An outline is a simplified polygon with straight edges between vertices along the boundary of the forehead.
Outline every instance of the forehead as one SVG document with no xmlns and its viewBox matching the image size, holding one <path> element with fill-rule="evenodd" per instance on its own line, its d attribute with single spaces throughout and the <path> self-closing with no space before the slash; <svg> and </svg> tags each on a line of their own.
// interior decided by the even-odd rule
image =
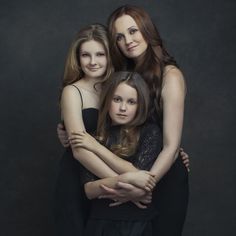
<svg viewBox="0 0 236 236">
<path fill-rule="evenodd" d="M 99 51 L 103 51 L 105 50 L 103 44 L 97 41 L 93 40 L 88 40 L 90 41 L 83 42 L 81 45 L 80 50 L 83 51 L 95 51 L 93 50 Z"/>
<path fill-rule="evenodd" d="M 136 89 L 132 87 L 124 82 L 123 82 L 119 84 L 115 90 L 114 94 L 117 95 L 127 97 L 137 98 L 137 93 Z"/>
<path fill-rule="evenodd" d="M 138 27 L 134 19 L 129 15 L 123 15 L 119 17 L 115 20 L 114 27 L 116 31 L 117 32 L 121 32 L 128 29 L 129 28 L 133 26 Z"/>
</svg>

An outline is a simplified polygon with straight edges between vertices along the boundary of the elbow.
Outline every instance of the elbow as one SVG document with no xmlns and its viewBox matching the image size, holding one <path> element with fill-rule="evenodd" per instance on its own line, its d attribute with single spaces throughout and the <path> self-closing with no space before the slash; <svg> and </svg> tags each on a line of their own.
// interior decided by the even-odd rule
<svg viewBox="0 0 236 236">
<path fill-rule="evenodd" d="M 169 155 L 173 164 L 177 158 L 179 154 L 179 147 L 180 149 L 179 145 L 166 145 L 163 147 L 163 151 L 169 154 L 168 157 Z"/>
<path fill-rule="evenodd" d="M 78 161 L 80 162 L 81 160 L 81 149 L 79 148 L 72 148 L 73 157 Z"/>
<path fill-rule="evenodd" d="M 94 197 L 91 191 L 91 182 L 89 182 L 84 185 L 84 189 L 86 196 L 89 200 L 92 200 Z"/>
</svg>

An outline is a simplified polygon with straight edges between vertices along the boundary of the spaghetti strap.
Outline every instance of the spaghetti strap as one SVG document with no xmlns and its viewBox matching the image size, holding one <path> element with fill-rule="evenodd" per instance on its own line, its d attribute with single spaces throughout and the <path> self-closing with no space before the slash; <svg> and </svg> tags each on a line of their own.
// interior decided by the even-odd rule
<svg viewBox="0 0 236 236">
<path fill-rule="evenodd" d="M 72 86 L 73 86 L 77 89 L 79 93 L 81 98 L 82 108 L 83 110 L 83 100 L 81 92 L 78 87 L 72 84 Z"/>
</svg>

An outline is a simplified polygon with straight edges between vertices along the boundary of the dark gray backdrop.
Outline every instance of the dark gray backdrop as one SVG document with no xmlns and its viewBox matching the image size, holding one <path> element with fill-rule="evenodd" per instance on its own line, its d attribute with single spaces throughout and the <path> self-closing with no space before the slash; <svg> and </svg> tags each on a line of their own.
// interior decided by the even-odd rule
<svg viewBox="0 0 236 236">
<path fill-rule="evenodd" d="M 0 147 L 1 154 L 0 189 L 0 234 L 4 236 L 54 236 L 53 221 L 51 209 L 53 198 L 52 198 L 59 162 L 63 149 L 59 144 L 56 135 L 56 125 L 59 119 L 58 106 L 57 102 L 65 58 L 70 42 L 79 28 L 85 25 L 96 22 L 105 23 L 107 18 L 111 11 L 122 4 L 129 3 L 142 6 L 148 11 L 159 28 L 168 49 L 176 58 L 183 70 L 187 82 L 188 90 L 186 105 L 186 114 L 183 138 L 183 146 L 191 157 L 191 169 L 190 178 L 191 194 L 188 214 L 185 226 L 184 235 L 199 236 L 232 236 L 236 234 L 235 193 L 234 115 L 235 91 L 235 81 L 234 69 L 235 59 L 236 27 L 235 20 L 236 5 L 234 0 L 184 1 L 169 0 L 143 1 L 124 1 L 106 0 L 94 1 L 76 0 L 6 1 L 1 0 L 0 11 L 1 50 L 0 61 L 0 94 L 1 124 L 0 134 L 1 138 Z"/>
</svg>

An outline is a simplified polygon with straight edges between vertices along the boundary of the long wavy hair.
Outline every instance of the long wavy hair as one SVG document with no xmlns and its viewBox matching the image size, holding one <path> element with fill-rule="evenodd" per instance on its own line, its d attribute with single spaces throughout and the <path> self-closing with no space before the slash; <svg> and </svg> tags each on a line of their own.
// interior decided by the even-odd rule
<svg viewBox="0 0 236 236">
<path fill-rule="evenodd" d="M 133 120 L 127 124 L 119 126 L 119 138 L 118 142 L 109 148 L 116 154 L 124 157 L 132 155 L 135 152 L 139 138 L 140 128 L 144 123 L 146 121 L 149 107 L 149 90 L 147 85 L 143 79 L 138 73 L 134 72 L 121 71 L 113 73 L 111 77 L 107 81 L 103 89 L 102 96 L 100 102 L 100 107 L 98 123 L 97 130 L 97 139 L 104 144 L 108 145 L 110 138 L 110 130 L 112 126 L 112 121 L 109 115 L 109 111 L 111 104 L 115 91 L 119 84 L 124 83 L 132 87 L 137 91 L 138 103 L 136 114 Z"/>
<path fill-rule="evenodd" d="M 148 85 L 150 92 L 151 101 L 154 101 L 154 105 L 151 113 L 156 111 L 162 121 L 162 115 L 161 92 L 163 84 L 163 79 L 164 67 L 168 65 L 173 65 L 178 67 L 176 62 L 174 58 L 168 53 L 163 44 L 162 40 L 158 31 L 147 12 L 146 12 L 141 8 L 136 6 L 126 5 L 120 7 L 113 12 L 108 19 L 108 30 L 110 38 L 111 46 L 111 52 L 113 63 L 115 70 L 119 70 L 126 69 L 133 70 L 141 74 L 145 80 Z M 128 15 L 132 17 L 136 23 L 143 37 L 147 43 L 148 47 L 144 55 L 138 62 L 134 63 L 134 61 L 124 56 L 117 44 L 116 34 L 114 25 L 117 19 L 124 15 Z"/>
<path fill-rule="evenodd" d="M 84 73 L 81 68 L 80 63 L 80 48 L 83 43 L 88 41 L 93 40 L 102 44 L 105 50 L 106 55 L 108 63 L 107 65 L 107 69 L 102 80 L 98 81 L 102 83 L 106 81 L 113 71 L 113 67 L 111 59 L 111 54 L 110 54 L 108 34 L 106 27 L 101 24 L 92 24 L 82 29 L 78 32 L 69 49 L 69 51 L 66 60 L 63 79 L 62 86 L 62 88 L 79 80 L 84 77 Z"/>
</svg>

